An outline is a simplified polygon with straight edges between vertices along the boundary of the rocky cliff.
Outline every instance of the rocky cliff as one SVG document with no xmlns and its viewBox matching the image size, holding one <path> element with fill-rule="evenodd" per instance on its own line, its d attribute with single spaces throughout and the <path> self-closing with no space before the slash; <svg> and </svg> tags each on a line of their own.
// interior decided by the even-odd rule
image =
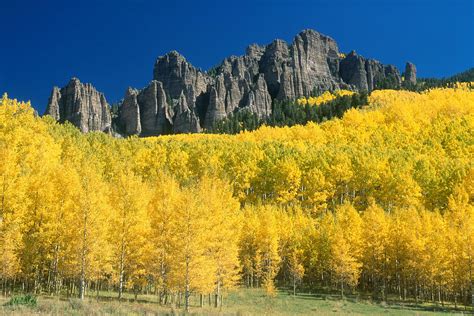
<svg viewBox="0 0 474 316">
<path fill-rule="evenodd" d="M 90 83 L 83 84 L 76 78 L 72 78 L 66 86 L 62 88 L 54 87 L 50 97 L 45 114 L 50 115 L 58 121 L 61 122 L 69 121 L 76 126 L 83 132 L 96 131 L 102 131 L 106 132 L 110 131 L 111 125 L 111 115 L 109 106 L 104 95 L 96 90 Z"/>
<path fill-rule="evenodd" d="M 273 100 L 294 99 L 301 96 L 307 96 L 327 90 L 344 89 L 363 90 L 370 91 L 377 88 L 401 86 L 401 74 L 395 66 L 384 65 L 378 61 L 364 58 L 353 51 L 346 56 L 340 54 L 336 41 L 313 30 L 305 30 L 296 36 L 291 44 L 281 40 L 276 40 L 266 46 L 252 45 L 247 48 L 245 55 L 228 57 L 221 64 L 206 73 L 196 68 L 177 52 L 173 51 L 157 59 L 154 66 L 153 79 L 148 86 L 141 90 L 128 87 L 118 113 L 117 124 L 122 134 L 147 136 L 174 133 L 194 133 L 206 128 L 211 128 L 215 122 L 223 119 L 231 113 L 245 109 L 255 113 L 259 117 L 265 117 L 271 113 Z M 48 107 L 47 113 L 61 121 L 68 120 L 85 131 L 94 130 L 104 130 L 106 126 L 110 126 L 110 116 L 99 101 L 103 96 L 96 98 L 97 92 L 90 85 L 87 92 L 67 92 L 76 89 L 68 86 L 77 85 L 73 79 L 66 88 L 53 90 Z M 416 80 L 416 67 L 410 63 L 405 71 L 407 79 L 411 81 Z M 72 93 L 73 97 L 63 97 Z"/>
<path fill-rule="evenodd" d="M 406 64 L 404 76 L 405 76 L 405 84 L 411 85 L 415 85 L 417 82 L 417 72 L 416 67 L 413 63 L 409 62 L 406 63 Z"/>
</svg>

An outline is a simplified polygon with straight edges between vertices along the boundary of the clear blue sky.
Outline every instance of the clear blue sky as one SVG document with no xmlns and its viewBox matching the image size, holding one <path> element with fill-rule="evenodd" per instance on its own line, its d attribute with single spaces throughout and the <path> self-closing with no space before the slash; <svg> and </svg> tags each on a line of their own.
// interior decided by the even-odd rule
<svg viewBox="0 0 474 316">
<path fill-rule="evenodd" d="M 10 96 L 23 100 L 30 100 L 42 114 L 53 85 L 64 86 L 73 75 L 85 82 L 90 82 L 106 95 L 109 102 L 119 101 L 128 85 L 142 89 L 151 79 L 155 58 L 172 50 L 177 50 L 196 66 L 206 69 L 218 63 L 228 55 L 241 55 L 249 43 L 267 44 L 277 37 L 291 42 L 295 34 L 306 28 L 312 28 L 334 38 L 343 52 L 354 49 L 360 54 L 402 67 L 407 60 L 415 62 L 420 76 L 447 76 L 474 66 L 474 0 L 245 0 L 199 1 L 100 0 L 94 1 L 0 0 L 1 23 L 0 32 L 2 43 L 0 50 L 0 93 L 8 92 Z"/>
</svg>

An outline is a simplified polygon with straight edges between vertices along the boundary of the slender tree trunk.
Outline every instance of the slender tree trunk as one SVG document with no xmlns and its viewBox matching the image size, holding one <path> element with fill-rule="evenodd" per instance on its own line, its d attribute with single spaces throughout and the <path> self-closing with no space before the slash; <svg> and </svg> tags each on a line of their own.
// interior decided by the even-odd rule
<svg viewBox="0 0 474 316">
<path fill-rule="evenodd" d="M 53 267 L 53 283 L 54 281 L 53 288 L 54 294 L 57 295 L 58 293 L 58 270 L 59 252 L 59 245 L 56 244 L 55 249 L 55 255 Z"/>
<path fill-rule="evenodd" d="M 474 310 L 474 283 L 472 267 L 473 266 L 472 257 L 470 257 L 469 264 L 470 283 L 471 299 L 471 304 Z"/>
<path fill-rule="evenodd" d="M 220 291 L 220 280 L 218 280 L 217 283 L 216 291 L 215 296 L 215 302 L 214 306 L 216 309 L 219 305 Z"/>
<path fill-rule="evenodd" d="M 79 298 L 82 300 L 84 300 L 85 296 L 85 271 L 84 264 L 82 264 L 81 271 L 79 286 Z M 84 261 L 83 259 L 82 261 Z"/>
<path fill-rule="evenodd" d="M 455 290 L 453 294 L 454 296 L 454 301 L 455 309 L 457 309 L 457 294 Z"/>
<path fill-rule="evenodd" d="M 293 275 L 293 296 L 296 296 L 296 277 L 297 276 Z"/>
<path fill-rule="evenodd" d="M 84 217 L 83 236 L 82 246 L 81 259 L 81 270 L 80 274 L 79 291 L 79 296 L 81 300 L 84 300 L 85 296 L 86 271 L 86 260 L 87 250 L 86 246 L 87 242 L 87 223 L 88 219 L 87 216 L 87 212 Z"/>
<path fill-rule="evenodd" d="M 185 280 L 185 311 L 188 312 L 189 312 L 189 301 L 190 290 L 189 269 L 190 261 L 189 263 L 189 258 L 187 255 L 186 259 L 186 263 Z"/>
<path fill-rule="evenodd" d="M 401 276 L 399 270 L 398 263 L 398 259 L 396 263 L 397 267 L 397 272 L 398 270 L 397 274 L 398 286 L 398 290 L 399 300 L 402 300 L 402 291 L 401 280 Z"/>
<path fill-rule="evenodd" d="M 14 277 L 13 280 L 11 290 L 12 295 L 15 291 L 16 283 L 16 277 Z"/>
<path fill-rule="evenodd" d="M 418 283 L 416 280 L 415 289 L 415 302 L 418 303 L 418 296 L 419 298 L 418 293 L 419 289 L 418 287 Z"/>
<path fill-rule="evenodd" d="M 119 301 L 122 297 L 123 293 L 124 273 L 124 241 L 122 237 L 121 246 L 121 250 L 119 266 L 119 289 L 118 297 Z"/>
<path fill-rule="evenodd" d="M 344 297 L 344 283 L 342 279 L 341 280 L 341 299 L 345 298 Z"/>
</svg>

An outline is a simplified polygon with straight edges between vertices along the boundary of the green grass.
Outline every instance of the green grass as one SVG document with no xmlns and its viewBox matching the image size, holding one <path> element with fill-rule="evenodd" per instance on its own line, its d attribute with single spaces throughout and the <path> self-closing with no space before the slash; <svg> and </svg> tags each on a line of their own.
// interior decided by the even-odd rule
<svg viewBox="0 0 474 316">
<path fill-rule="evenodd" d="M 190 314 L 195 315 L 348 315 L 448 315 L 456 312 L 448 307 L 444 308 L 431 304 L 417 305 L 412 303 L 400 304 L 380 304 L 359 300 L 355 297 L 342 300 L 336 296 L 301 294 L 295 297 L 282 291 L 275 297 L 267 297 L 263 291 L 258 289 L 241 289 L 230 294 L 224 298 L 224 306 L 221 310 L 206 305 L 202 308 L 196 306 L 198 302 L 197 297 L 193 297 L 191 301 L 192 306 Z M 133 295 L 126 295 L 124 301 L 118 303 L 115 293 L 109 293 L 108 297 L 102 293 L 99 301 L 91 297 L 83 301 L 77 299 L 55 298 L 43 296 L 38 297 L 37 306 L 4 306 L 10 298 L 0 298 L 0 315 L 6 314 L 21 315 L 102 315 L 184 315 L 183 310 L 167 307 L 160 307 L 156 302 L 156 297 L 140 295 L 137 302 L 133 301 Z M 463 314 L 460 310 L 457 314 Z"/>
</svg>

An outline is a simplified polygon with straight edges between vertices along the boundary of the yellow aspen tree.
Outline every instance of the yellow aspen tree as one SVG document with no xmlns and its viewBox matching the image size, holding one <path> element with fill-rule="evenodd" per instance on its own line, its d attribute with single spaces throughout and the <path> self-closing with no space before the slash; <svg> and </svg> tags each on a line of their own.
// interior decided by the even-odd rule
<svg viewBox="0 0 474 316">
<path fill-rule="evenodd" d="M 302 173 L 302 185 L 304 188 L 302 205 L 307 208 L 311 209 L 312 213 L 316 216 L 321 214 L 326 210 L 328 206 L 327 202 L 331 199 L 334 194 L 334 187 L 330 181 L 326 177 L 322 170 L 316 167 L 314 167 L 307 171 Z"/>
<path fill-rule="evenodd" d="M 263 157 L 263 151 L 257 147 L 256 144 L 250 143 L 240 143 L 232 142 L 228 151 L 224 152 L 225 158 L 225 169 L 229 175 L 231 185 L 233 188 L 234 195 L 242 201 L 248 200 L 251 193 L 252 183 L 258 175 L 259 168 L 258 167 L 258 163 Z"/>
<path fill-rule="evenodd" d="M 25 198 L 25 183 L 26 178 L 20 176 L 20 171 L 19 158 L 13 148 L 13 138 L 15 135 L 7 133 L 3 128 L 7 125 L 2 121 L 0 125 L 1 130 L 0 137 L 0 229 L 0 252 L 3 254 L 0 257 L 0 278 L 5 282 L 17 275 L 20 271 L 20 265 L 19 250 L 22 246 L 22 236 L 21 232 L 22 220 L 26 205 L 22 202 Z M 6 106 L 1 106 L 0 111 L 4 111 Z M 0 115 L 1 119 L 5 115 Z M 7 144 L 12 147 L 8 148 Z"/>
<path fill-rule="evenodd" d="M 310 238 L 308 247 L 310 258 L 310 263 L 315 275 L 317 275 L 320 282 L 325 286 L 330 287 L 332 263 L 332 242 L 334 238 L 334 230 L 335 226 L 334 221 L 334 217 L 331 213 L 327 212 L 318 217 L 316 224 L 317 226 L 315 233 L 309 236 Z"/>
<path fill-rule="evenodd" d="M 446 237 L 446 229 L 445 224 L 441 216 L 438 212 L 432 212 L 425 210 L 421 210 L 421 220 L 423 224 L 419 238 L 424 240 L 424 248 L 421 255 L 418 259 L 419 265 L 422 269 L 422 276 L 424 279 L 425 286 L 429 287 L 432 301 L 438 300 L 442 304 L 441 298 L 442 290 L 447 284 L 447 277 L 449 270 L 448 265 L 448 261 Z"/>
<path fill-rule="evenodd" d="M 113 212 L 110 223 L 110 243 L 112 247 L 114 269 L 118 284 L 118 298 L 121 300 L 126 283 L 126 276 L 137 291 L 135 287 L 145 276 L 145 259 L 147 248 L 147 239 L 149 235 L 149 223 L 147 215 L 147 209 L 149 201 L 149 193 L 147 185 L 141 181 L 139 177 L 127 170 L 123 170 L 115 175 L 114 185 L 111 189 L 110 204 L 113 208 Z"/>
<path fill-rule="evenodd" d="M 185 310 L 189 312 L 189 300 L 192 293 L 197 292 L 210 293 L 214 285 L 214 279 L 216 268 L 207 252 L 209 246 L 211 227 L 211 223 L 208 218 L 213 214 L 208 213 L 206 206 L 201 203 L 205 197 L 201 197 L 197 194 L 199 191 L 199 183 L 183 189 L 180 201 L 176 208 L 174 225 L 173 229 L 174 233 L 172 244 L 173 251 L 171 255 L 174 260 L 170 266 L 169 279 L 172 286 L 176 291 L 184 295 L 184 302 Z"/>
<path fill-rule="evenodd" d="M 274 188 L 277 202 L 284 204 L 293 202 L 297 197 L 298 193 L 301 186 L 301 172 L 297 163 L 293 158 L 284 158 L 275 164 L 273 174 L 276 179 Z"/>
<path fill-rule="evenodd" d="M 71 227 L 75 225 L 74 219 L 75 205 L 79 198 L 80 179 L 75 169 L 68 162 L 63 162 L 63 166 L 56 169 L 53 181 L 54 185 L 54 199 L 49 210 L 51 218 L 47 226 L 48 239 L 50 243 L 49 260 L 51 279 L 48 285 L 50 293 L 58 294 L 60 287 L 62 278 L 67 277 L 73 277 L 74 274 L 71 268 L 71 259 L 74 255 L 70 252 L 72 243 L 70 231 Z"/>
<path fill-rule="evenodd" d="M 422 225 L 419 213 L 416 208 L 412 207 L 407 209 L 403 208 L 397 208 L 393 210 L 390 220 L 388 252 L 390 259 L 390 269 L 392 273 L 392 277 L 396 283 L 398 299 L 406 299 L 410 283 L 421 273 L 417 270 L 419 258 L 421 257 L 421 253 L 424 246 L 418 242 L 421 238 Z"/>
<path fill-rule="evenodd" d="M 285 212 L 281 212 L 278 218 L 280 241 L 279 251 L 282 258 L 282 267 L 287 270 L 291 279 L 290 281 L 293 288 L 293 295 L 296 296 L 296 290 L 297 286 L 302 280 L 305 273 L 305 239 L 307 235 L 311 235 L 313 223 L 311 218 L 305 215 L 299 207 Z"/>
<path fill-rule="evenodd" d="M 74 237 L 72 241 L 74 249 L 74 260 L 76 275 L 79 280 L 79 295 L 80 299 L 84 299 L 86 294 L 86 283 L 94 277 L 105 272 L 109 272 L 110 252 L 110 244 L 108 243 L 107 236 L 110 214 L 110 206 L 107 198 L 109 191 L 107 186 L 94 167 L 93 163 L 85 157 L 79 169 L 79 174 L 81 179 L 79 191 L 80 192 L 73 218 L 76 225 L 70 230 Z"/>
<path fill-rule="evenodd" d="M 259 224 L 257 215 L 254 207 L 246 207 L 242 210 L 243 216 L 243 221 L 239 237 L 239 258 L 243 275 L 244 281 L 247 287 L 251 287 L 258 286 L 259 262 L 257 259 L 257 252 L 258 248 L 257 241 L 257 233 Z"/>
<path fill-rule="evenodd" d="M 362 221 L 359 214 L 351 204 L 346 203 L 336 208 L 335 215 L 333 239 L 331 240 L 332 266 L 333 271 L 340 284 L 341 296 L 344 297 L 344 283 L 351 287 L 355 287 L 358 283 L 362 265 L 361 258 L 363 246 L 362 233 Z"/>
<path fill-rule="evenodd" d="M 381 294 L 383 300 L 386 300 L 387 295 L 388 261 L 388 248 L 389 220 L 384 210 L 378 206 L 372 201 L 370 205 L 365 211 L 362 216 L 363 222 L 363 240 L 364 248 L 363 257 L 364 271 L 366 274 L 367 282 L 371 285 L 376 297 Z"/>
<path fill-rule="evenodd" d="M 206 176 L 201 179 L 199 186 L 199 195 L 205 197 L 202 202 L 207 209 L 206 213 L 210 215 L 209 219 L 211 226 L 209 246 L 209 252 L 214 265 L 216 269 L 214 277 L 215 279 L 215 307 L 222 305 L 222 292 L 235 286 L 238 280 L 239 265 L 238 254 L 238 240 L 239 236 L 234 232 L 240 230 L 241 221 L 241 217 L 239 213 L 239 204 L 237 200 L 233 198 L 231 187 L 225 182 L 216 178 L 211 178 Z"/>
<path fill-rule="evenodd" d="M 24 276 L 33 270 L 24 271 L 28 266 L 24 259 L 34 258 L 38 264 L 42 264 L 44 260 L 39 260 L 35 253 L 31 242 L 37 235 L 30 239 L 25 231 L 34 225 L 28 215 L 36 208 L 31 202 L 33 196 L 38 203 L 38 208 L 44 209 L 47 203 L 40 201 L 39 192 L 48 193 L 47 189 L 43 190 L 39 184 L 42 176 L 47 175 L 57 160 L 57 148 L 47 133 L 47 126 L 40 120 L 35 118 L 33 110 L 29 103 L 22 103 L 9 99 L 5 94 L 0 101 L 0 233 L 0 247 L 2 251 L 0 271 L 4 284 L 10 279 L 19 275 L 21 269 Z M 51 186 L 46 182 L 46 186 Z"/>
<path fill-rule="evenodd" d="M 278 209 L 276 207 L 268 206 L 263 206 L 258 208 L 259 225 L 257 233 L 257 253 L 261 259 L 260 260 L 260 267 L 262 279 L 262 284 L 268 295 L 272 296 L 276 295 L 276 289 L 274 283 L 274 279 L 280 269 L 281 258 L 278 251 L 279 243 L 278 225 L 276 221 L 276 213 Z"/>
<path fill-rule="evenodd" d="M 173 256 L 173 244 L 175 231 L 173 230 L 177 227 L 176 218 L 177 209 L 181 206 L 181 190 L 178 183 L 172 178 L 162 175 L 152 182 L 152 189 L 150 201 L 148 209 L 148 216 L 150 223 L 150 229 L 149 242 L 151 246 L 148 259 L 150 269 L 154 277 L 155 284 L 158 288 L 159 304 L 166 304 L 172 285 L 169 278 L 170 269 L 174 261 Z"/>
<path fill-rule="evenodd" d="M 473 172 L 470 172 L 463 184 L 457 187 L 449 199 L 448 206 L 448 210 L 445 216 L 446 220 L 450 227 L 450 233 L 454 238 L 454 242 L 451 243 L 451 251 L 453 252 L 451 262 L 455 266 L 454 271 L 454 278 L 456 283 L 461 284 L 470 289 L 471 295 L 470 303 L 474 307 L 474 207 L 471 201 L 473 195 L 472 188 L 472 178 Z"/>
</svg>

